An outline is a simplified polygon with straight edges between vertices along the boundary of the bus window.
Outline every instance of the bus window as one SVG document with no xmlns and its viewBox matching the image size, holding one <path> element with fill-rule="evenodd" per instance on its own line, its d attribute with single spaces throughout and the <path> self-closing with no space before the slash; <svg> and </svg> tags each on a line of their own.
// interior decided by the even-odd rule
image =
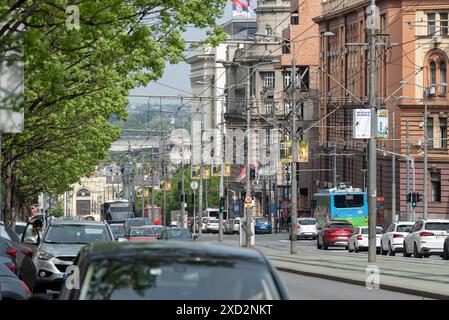
<svg viewBox="0 0 449 320">
<path fill-rule="evenodd" d="M 334 206 L 337 208 L 352 208 L 363 207 L 364 203 L 364 196 L 361 194 L 349 194 L 345 195 L 335 195 L 334 198 Z"/>
</svg>

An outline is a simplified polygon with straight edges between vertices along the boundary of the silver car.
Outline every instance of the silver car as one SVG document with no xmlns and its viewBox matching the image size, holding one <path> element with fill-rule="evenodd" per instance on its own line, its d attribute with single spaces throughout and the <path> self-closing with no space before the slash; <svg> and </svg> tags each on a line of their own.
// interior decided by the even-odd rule
<svg viewBox="0 0 449 320">
<path fill-rule="evenodd" d="M 56 220 L 47 228 L 38 247 L 35 261 L 37 268 L 37 283 L 34 291 L 44 292 L 49 288 L 55 290 L 59 290 L 63 281 L 67 277 L 66 270 L 68 266 L 72 265 L 82 247 L 93 242 L 104 241 L 114 241 L 114 237 L 110 228 L 105 222 L 100 222 L 81 220 L 77 221 L 71 220 Z M 32 239 L 24 239 L 27 241 Z"/>
<path fill-rule="evenodd" d="M 312 218 L 298 218 L 297 223 L 297 237 L 298 239 L 311 238 L 315 240 L 317 238 L 318 232 L 317 227 L 317 223 L 316 219 Z"/>
</svg>

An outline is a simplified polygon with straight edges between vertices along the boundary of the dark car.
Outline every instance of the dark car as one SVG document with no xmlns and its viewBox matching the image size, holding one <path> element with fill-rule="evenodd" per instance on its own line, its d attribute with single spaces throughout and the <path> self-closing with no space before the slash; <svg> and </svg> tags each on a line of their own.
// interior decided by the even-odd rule
<svg viewBox="0 0 449 320">
<path fill-rule="evenodd" d="M 329 246 L 342 246 L 348 249 L 349 240 L 353 233 L 354 229 L 353 225 L 349 222 L 344 220 L 334 220 L 326 222 L 326 223 L 323 229 L 319 231 L 317 239 L 317 248 L 327 250 Z"/>
<path fill-rule="evenodd" d="M 271 234 L 272 232 L 272 226 L 271 221 L 267 218 L 257 218 L 255 222 L 255 233 L 258 234 Z"/>
<path fill-rule="evenodd" d="M 87 246 L 81 250 L 77 265 L 80 270 L 80 290 L 63 288 L 60 295 L 61 300 L 181 300 L 241 300 L 254 299 L 264 300 L 289 299 L 289 294 L 278 273 L 263 254 L 255 250 L 206 244 L 198 244 L 193 246 L 189 243 L 157 241 L 159 242 L 128 242 L 98 243 Z"/>
<path fill-rule="evenodd" d="M 164 226 L 159 225 L 155 225 L 153 226 L 152 226 L 154 234 L 155 234 L 156 238 L 159 238 L 161 234 L 161 232 L 165 229 L 167 228 Z"/>
<path fill-rule="evenodd" d="M 445 240 L 443 250 L 442 258 L 445 260 L 449 260 L 449 238 L 448 236 Z M 449 230 L 448 231 L 449 233 Z"/>
<path fill-rule="evenodd" d="M 186 241 L 191 241 L 196 239 L 198 235 L 194 235 L 186 228 L 179 228 L 175 227 L 173 228 L 167 228 L 163 230 L 162 231 L 160 237 L 157 239 L 162 240 L 167 240 Z"/>
<path fill-rule="evenodd" d="M 36 279 L 36 267 L 33 261 L 34 251 L 21 243 L 17 234 L 8 226 L 1 222 L 0 223 L 0 256 L 7 257 L 11 259 L 15 266 L 15 272 L 20 279 L 24 281 L 28 288 L 32 289 L 35 285 Z"/>
<path fill-rule="evenodd" d="M 113 223 L 115 224 L 109 224 L 111 230 L 114 236 L 114 240 L 118 240 L 120 238 L 125 238 L 125 227 L 123 223 L 121 224 L 117 224 Z"/>
<path fill-rule="evenodd" d="M 152 224 L 148 218 L 133 218 L 131 219 L 127 219 L 125 223 L 125 229 L 127 229 L 130 227 L 134 227 L 147 226 L 152 225 Z"/>
<path fill-rule="evenodd" d="M 31 296 L 31 292 L 24 282 L 19 279 L 6 265 L 0 263 L 0 300 L 27 300 Z"/>
</svg>

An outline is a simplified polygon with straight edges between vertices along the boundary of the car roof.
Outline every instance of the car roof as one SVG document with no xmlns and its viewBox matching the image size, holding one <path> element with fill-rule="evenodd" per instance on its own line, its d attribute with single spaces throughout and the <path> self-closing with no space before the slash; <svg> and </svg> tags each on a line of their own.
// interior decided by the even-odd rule
<svg viewBox="0 0 449 320">
<path fill-rule="evenodd" d="M 449 220 L 447 219 L 420 219 L 422 220 L 426 223 L 432 222 L 431 223 L 435 222 L 440 223 L 449 223 Z"/>
<path fill-rule="evenodd" d="M 50 224 L 53 225 L 84 225 L 101 226 L 105 226 L 105 222 L 99 221 L 80 220 L 55 220 Z"/>
<path fill-rule="evenodd" d="M 146 225 L 144 226 L 132 226 L 128 228 L 130 229 L 152 229 L 152 226 Z"/>
<path fill-rule="evenodd" d="M 86 246 L 83 250 L 85 254 L 91 258 L 100 258 L 110 257 L 119 259 L 120 258 L 137 256 L 141 257 L 146 256 L 150 258 L 173 257 L 188 257 L 194 259 L 200 258 L 223 259 L 227 260 L 231 257 L 234 259 L 247 261 L 249 258 L 262 264 L 266 264 L 265 258 L 259 251 L 252 249 L 230 247 L 204 243 L 197 243 L 193 246 L 189 243 L 173 241 L 167 242 L 161 241 L 159 242 L 96 242 Z"/>
</svg>

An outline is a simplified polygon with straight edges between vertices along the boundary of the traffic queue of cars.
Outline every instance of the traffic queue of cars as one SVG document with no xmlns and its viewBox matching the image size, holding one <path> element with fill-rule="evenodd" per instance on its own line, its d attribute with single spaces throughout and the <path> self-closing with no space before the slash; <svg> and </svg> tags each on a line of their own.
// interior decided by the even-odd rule
<svg viewBox="0 0 449 320">
<path fill-rule="evenodd" d="M 440 256 L 445 260 L 449 260 L 449 220 L 441 219 L 420 219 L 416 222 L 404 221 L 393 222 L 386 230 L 381 226 L 376 226 L 376 245 L 377 253 L 384 255 L 394 256 L 397 252 L 402 252 L 404 257 L 410 257 L 421 258 L 436 255 Z M 317 248 L 326 250 L 330 247 L 344 247 L 350 252 L 358 252 L 364 250 L 368 250 L 368 235 L 369 231 L 367 226 L 354 227 L 349 221 L 341 220 L 332 220 L 326 222 L 323 227 L 319 230 L 317 238 Z"/>
<path fill-rule="evenodd" d="M 196 240 L 197 235 L 193 235 L 187 228 L 167 227 L 152 225 L 141 219 L 130 219 L 122 223 L 109 224 L 105 222 L 85 220 L 54 220 L 43 224 L 39 218 L 30 220 L 21 231 L 22 239 L 8 227 L 2 224 L 1 234 L 0 277 L 0 299 L 76 299 L 82 300 L 111 299 L 271 299 L 287 299 L 289 296 L 285 286 L 274 268 L 261 253 L 241 248 L 228 248 L 199 244 L 193 245 L 186 243 Z M 25 271 L 35 277 L 31 290 L 23 281 L 16 265 L 24 264 L 23 260 L 17 262 L 18 250 L 22 252 L 31 252 L 31 265 L 35 268 Z M 64 284 L 72 280 L 68 277 L 76 268 L 81 288 Z M 210 290 L 205 290 L 204 285 L 210 286 Z M 223 286 L 223 279 L 228 279 Z M 53 293 L 47 293 L 49 288 Z"/>
</svg>

